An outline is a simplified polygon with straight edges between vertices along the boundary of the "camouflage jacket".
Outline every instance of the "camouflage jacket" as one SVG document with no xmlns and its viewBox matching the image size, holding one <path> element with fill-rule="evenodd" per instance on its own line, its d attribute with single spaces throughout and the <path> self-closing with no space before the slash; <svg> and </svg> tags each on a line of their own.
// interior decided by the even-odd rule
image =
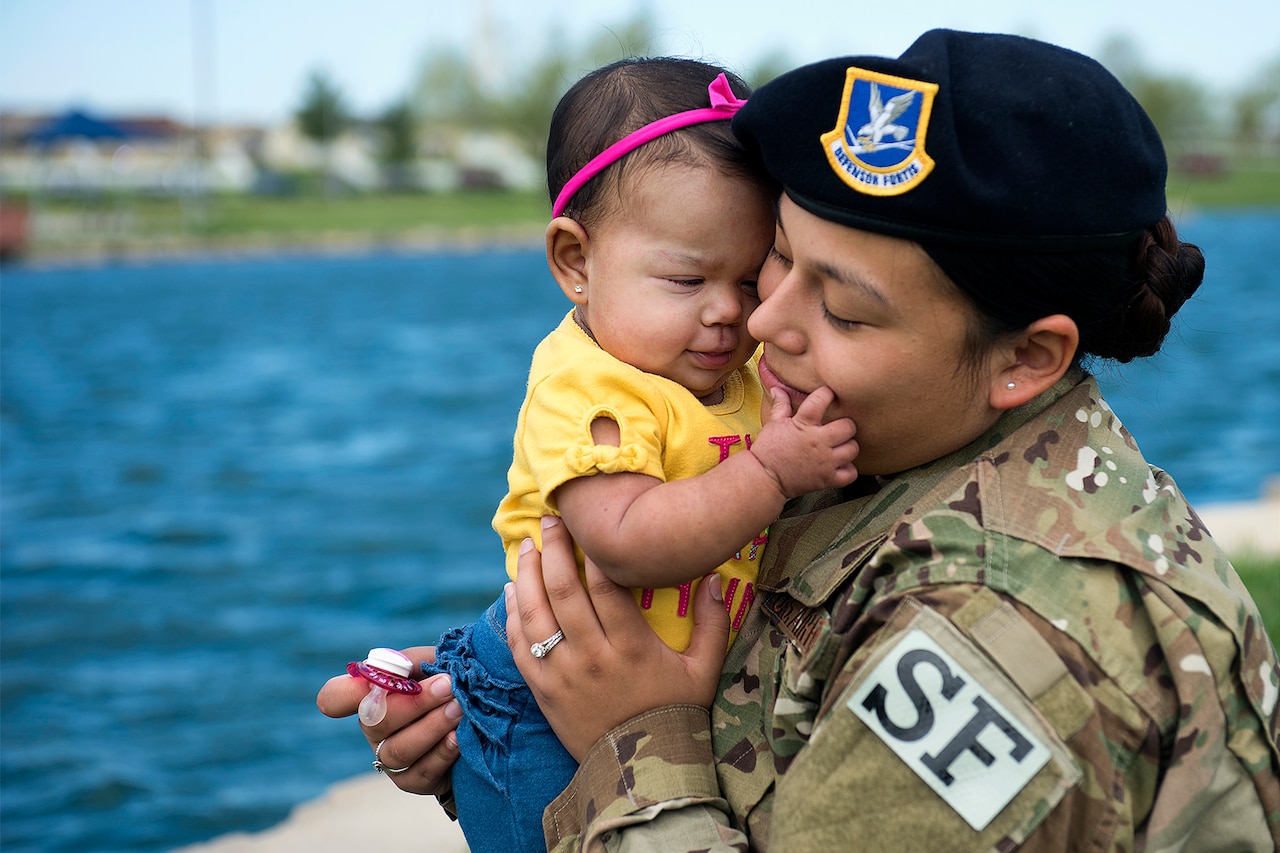
<svg viewBox="0 0 1280 853">
<path fill-rule="evenodd" d="M 595 745 L 570 786 L 543 813 L 549 850 L 573 850 L 930 850 L 1271 850 L 1280 838 L 1280 717 L 1277 654 L 1240 579 L 1167 474 L 1149 466 L 1090 378 L 1076 374 L 1025 406 L 1005 414 L 986 436 L 950 456 L 880 483 L 870 495 L 819 493 L 797 501 L 772 528 L 755 606 L 729 654 L 714 708 L 662 707 L 629 721 Z"/>
</svg>

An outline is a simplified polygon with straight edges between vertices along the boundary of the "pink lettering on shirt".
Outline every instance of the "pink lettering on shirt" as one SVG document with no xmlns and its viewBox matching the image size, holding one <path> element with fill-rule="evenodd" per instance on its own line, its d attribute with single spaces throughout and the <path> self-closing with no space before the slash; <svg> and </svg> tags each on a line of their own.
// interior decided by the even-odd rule
<svg viewBox="0 0 1280 853">
<path fill-rule="evenodd" d="M 719 447 L 719 463 L 728 458 L 732 446 L 741 442 L 742 438 L 736 435 L 728 436 L 712 436 L 708 437 L 708 442 Z"/>
</svg>

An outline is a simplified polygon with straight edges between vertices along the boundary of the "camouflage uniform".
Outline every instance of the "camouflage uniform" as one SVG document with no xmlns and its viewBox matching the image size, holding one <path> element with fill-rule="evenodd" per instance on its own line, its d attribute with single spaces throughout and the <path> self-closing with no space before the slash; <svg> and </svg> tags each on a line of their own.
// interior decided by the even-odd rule
<svg viewBox="0 0 1280 853">
<path fill-rule="evenodd" d="M 815 494 L 799 500 L 773 528 L 756 604 L 728 658 L 709 725 L 705 709 L 679 706 L 656 709 L 617 728 L 593 748 L 571 785 L 543 814 L 551 850 L 964 850 L 1272 850 L 1280 837 L 1279 668 L 1255 607 L 1234 570 L 1168 476 L 1147 463 L 1090 378 L 1075 374 L 1024 407 L 1006 413 L 988 434 L 955 454 L 880 483 L 871 495 Z"/>
</svg>

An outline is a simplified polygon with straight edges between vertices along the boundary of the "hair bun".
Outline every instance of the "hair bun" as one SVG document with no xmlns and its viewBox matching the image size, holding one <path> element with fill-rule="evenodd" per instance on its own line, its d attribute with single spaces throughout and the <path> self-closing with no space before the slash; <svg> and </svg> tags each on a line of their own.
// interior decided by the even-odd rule
<svg viewBox="0 0 1280 853">
<path fill-rule="evenodd" d="M 1093 348 L 1094 354 L 1124 362 L 1156 353 L 1170 329 L 1172 317 L 1197 290 L 1203 279 L 1205 265 L 1202 253 L 1196 245 L 1180 241 L 1171 220 L 1167 216 L 1140 237 L 1133 270 L 1133 288 L 1107 329 L 1102 330 Z"/>
</svg>

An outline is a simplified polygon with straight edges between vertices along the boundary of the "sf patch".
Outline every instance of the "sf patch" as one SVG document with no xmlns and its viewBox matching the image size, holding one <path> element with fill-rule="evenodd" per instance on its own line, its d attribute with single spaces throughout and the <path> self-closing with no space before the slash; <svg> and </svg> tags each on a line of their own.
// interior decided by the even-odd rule
<svg viewBox="0 0 1280 853">
<path fill-rule="evenodd" d="M 933 170 L 934 162 L 925 151 L 925 139 L 934 97 L 939 89 L 936 84 L 912 80 L 849 66 L 847 70 L 838 122 L 834 129 L 820 137 L 831 167 L 844 182 L 859 192 L 880 196 L 899 195 L 918 185 Z"/>
<path fill-rule="evenodd" d="M 1033 730 L 928 633 L 917 626 L 906 632 L 888 649 L 847 701 L 847 705 L 896 755 L 976 831 L 983 830 L 1052 757 L 1048 734 Z"/>
</svg>

